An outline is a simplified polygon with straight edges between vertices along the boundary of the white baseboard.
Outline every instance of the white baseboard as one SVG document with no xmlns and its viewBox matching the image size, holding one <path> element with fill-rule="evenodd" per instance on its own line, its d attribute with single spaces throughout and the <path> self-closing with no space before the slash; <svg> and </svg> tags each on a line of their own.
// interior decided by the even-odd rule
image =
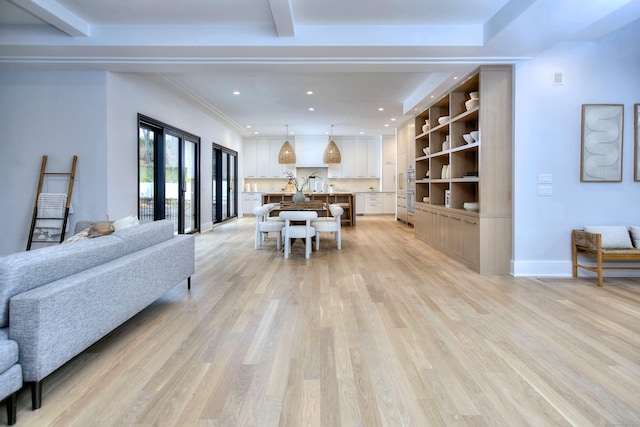
<svg viewBox="0 0 640 427">
<path fill-rule="evenodd" d="M 572 277 L 572 261 L 512 261 L 511 266 L 512 275 L 518 277 Z M 640 270 L 606 270 L 602 273 L 604 277 L 640 277 Z M 596 277 L 596 273 L 583 269 L 578 269 L 578 277 Z M 629 265 L 629 263 L 615 263 L 614 265 L 624 266 L 625 264 Z M 638 263 L 633 263 L 635 267 Z"/>
</svg>

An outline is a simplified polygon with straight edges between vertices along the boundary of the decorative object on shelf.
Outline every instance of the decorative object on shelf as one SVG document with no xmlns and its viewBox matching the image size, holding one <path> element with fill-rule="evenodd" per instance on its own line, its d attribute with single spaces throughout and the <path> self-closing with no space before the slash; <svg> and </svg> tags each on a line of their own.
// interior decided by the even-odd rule
<svg viewBox="0 0 640 427">
<path fill-rule="evenodd" d="M 323 163 L 328 164 L 341 164 L 341 154 L 335 142 L 333 141 L 332 137 L 333 123 L 331 127 L 329 142 L 324 152 L 323 159 Z"/>
<path fill-rule="evenodd" d="M 423 202 L 425 203 L 429 203 L 430 199 L 429 197 L 423 197 Z"/>
<path fill-rule="evenodd" d="M 425 178 L 429 178 L 429 174 L 430 176 L 428 169 L 425 175 Z"/>
<path fill-rule="evenodd" d="M 438 122 L 440 125 L 444 124 L 449 121 L 450 117 L 451 116 L 443 116 L 439 118 L 438 117 Z"/>
<path fill-rule="evenodd" d="M 471 99 L 465 102 L 465 104 L 466 110 L 469 111 L 479 106 L 479 99 Z"/>
<path fill-rule="evenodd" d="M 468 211 L 473 212 L 478 212 L 479 210 L 479 203 L 475 202 L 466 202 L 464 203 L 463 204 L 463 208 Z"/>
<path fill-rule="evenodd" d="M 471 100 L 474 100 L 479 99 L 479 92 L 477 91 L 472 91 L 474 92 L 469 92 L 469 96 Z"/>
<path fill-rule="evenodd" d="M 475 142 L 479 142 L 480 137 L 479 136 L 479 131 L 471 131 L 470 134 L 473 139 Z"/>
<path fill-rule="evenodd" d="M 301 203 L 305 202 L 306 199 L 302 191 L 298 190 L 297 190 L 294 195 L 293 194 L 292 201 L 295 203 Z"/>
<path fill-rule="evenodd" d="M 430 148 L 428 147 L 424 147 L 422 151 L 423 151 L 425 155 L 429 155 L 430 151 Z"/>
<path fill-rule="evenodd" d="M 635 135 L 634 144 L 634 181 L 640 181 L 640 125 L 640 104 L 634 104 L 634 137 Z"/>
<path fill-rule="evenodd" d="M 622 182 L 622 144 L 623 116 L 624 112 L 622 104 L 582 104 L 581 167 L 580 182 Z"/>
<path fill-rule="evenodd" d="M 451 207 L 450 203 L 451 195 L 450 190 L 445 190 L 445 206 L 446 208 L 450 208 Z"/>
<path fill-rule="evenodd" d="M 470 171 L 465 174 L 465 176 L 470 177 L 477 177 L 479 176 L 478 171 Z"/>
<path fill-rule="evenodd" d="M 430 126 L 426 124 L 422 126 L 422 132 L 424 133 L 428 131 L 429 127 Z"/>
<path fill-rule="evenodd" d="M 296 156 L 293 148 L 287 139 L 288 137 L 288 125 L 286 125 L 286 130 L 285 141 L 282 146 L 279 152 L 278 157 L 278 164 L 296 164 Z"/>
<path fill-rule="evenodd" d="M 445 151 L 450 149 L 450 143 L 447 139 L 442 145 L 442 150 Z"/>
<path fill-rule="evenodd" d="M 471 144 L 475 141 L 474 140 L 471 135 L 472 134 L 464 134 L 462 135 L 465 142 L 465 143 L 470 144 Z"/>
<path fill-rule="evenodd" d="M 441 179 L 448 179 L 449 165 L 446 165 L 446 164 L 442 166 L 441 177 Z"/>
</svg>

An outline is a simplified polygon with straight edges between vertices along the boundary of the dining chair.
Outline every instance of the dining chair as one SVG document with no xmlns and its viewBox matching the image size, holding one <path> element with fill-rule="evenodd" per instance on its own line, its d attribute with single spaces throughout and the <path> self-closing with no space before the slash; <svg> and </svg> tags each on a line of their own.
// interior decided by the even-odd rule
<svg viewBox="0 0 640 427">
<path fill-rule="evenodd" d="M 305 258 L 309 260 L 312 248 L 312 238 L 317 235 L 315 228 L 311 226 L 311 221 L 318 218 L 317 212 L 313 211 L 282 211 L 279 215 L 284 221 L 283 235 L 284 239 L 284 258 L 288 259 L 291 249 L 291 239 L 296 238 L 305 239 Z M 304 221 L 304 225 L 299 225 L 291 222 L 301 222 Z"/>
<path fill-rule="evenodd" d="M 256 217 L 256 224 L 254 248 L 259 249 L 267 236 L 268 238 L 268 233 L 272 232 L 276 234 L 276 245 L 278 250 L 281 250 L 282 234 L 282 230 L 284 226 L 284 221 L 269 221 L 268 218 L 271 208 L 266 205 L 254 208 L 254 213 Z"/>
<path fill-rule="evenodd" d="M 320 250 L 320 233 L 325 232 L 334 233 L 334 236 L 338 250 L 341 250 L 341 218 L 345 210 L 338 204 L 332 204 L 328 207 L 332 217 L 319 218 L 312 221 L 311 224 L 316 230 L 316 250 Z"/>
</svg>

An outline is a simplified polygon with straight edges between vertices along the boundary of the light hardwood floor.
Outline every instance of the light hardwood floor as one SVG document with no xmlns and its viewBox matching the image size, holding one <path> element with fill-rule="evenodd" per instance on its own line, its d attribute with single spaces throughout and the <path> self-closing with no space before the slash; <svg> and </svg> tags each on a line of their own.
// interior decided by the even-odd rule
<svg viewBox="0 0 640 427">
<path fill-rule="evenodd" d="M 19 395 L 18 426 L 528 426 L 640 426 L 640 279 L 606 279 L 604 288 L 597 288 L 594 279 L 481 277 L 413 238 L 413 230 L 388 216 L 358 217 L 357 227 L 343 227 L 343 250 L 339 253 L 329 235 L 323 236 L 321 249 L 305 261 L 302 243 L 295 243 L 290 260 L 284 260 L 272 238 L 261 250 L 253 250 L 254 219 L 248 216 L 196 237 L 196 273 L 189 293 L 184 283 L 45 380 L 42 409 L 31 411 L 29 390 L 24 388 Z"/>
</svg>

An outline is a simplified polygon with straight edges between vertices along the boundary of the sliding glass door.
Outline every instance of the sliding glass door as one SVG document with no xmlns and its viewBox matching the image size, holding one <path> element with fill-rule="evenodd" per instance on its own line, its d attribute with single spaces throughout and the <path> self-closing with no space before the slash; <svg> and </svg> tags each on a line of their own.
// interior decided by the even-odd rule
<svg viewBox="0 0 640 427">
<path fill-rule="evenodd" d="M 139 114 L 139 219 L 148 221 L 166 219 L 174 222 L 174 229 L 178 234 L 199 232 L 198 201 L 199 188 L 198 175 L 199 138 Z"/>
<path fill-rule="evenodd" d="M 222 222 L 237 216 L 238 196 L 236 191 L 237 183 L 237 152 L 215 144 L 212 144 L 212 220 L 214 224 Z"/>
</svg>

